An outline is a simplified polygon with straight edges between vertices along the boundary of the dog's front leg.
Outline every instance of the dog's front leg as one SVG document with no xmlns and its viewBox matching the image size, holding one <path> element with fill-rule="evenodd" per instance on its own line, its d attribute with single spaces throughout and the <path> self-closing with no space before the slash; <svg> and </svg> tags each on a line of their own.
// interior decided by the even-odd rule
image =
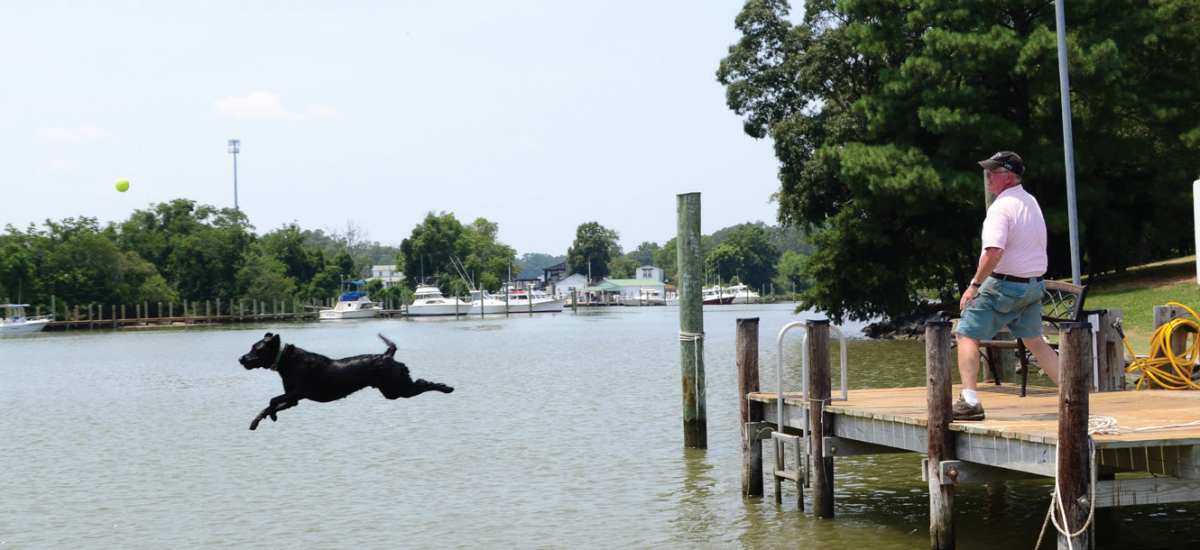
<svg viewBox="0 0 1200 550">
<path fill-rule="evenodd" d="M 249 429 L 254 430 L 256 429 L 261 420 L 269 416 L 272 421 L 277 421 L 276 413 L 283 410 L 296 406 L 299 400 L 288 394 L 285 394 L 271 399 L 269 405 L 260 412 L 253 421 Z"/>
</svg>

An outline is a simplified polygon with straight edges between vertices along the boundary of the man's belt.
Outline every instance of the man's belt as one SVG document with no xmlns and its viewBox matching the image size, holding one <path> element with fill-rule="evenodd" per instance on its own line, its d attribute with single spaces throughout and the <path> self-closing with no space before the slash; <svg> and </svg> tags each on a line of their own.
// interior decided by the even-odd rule
<svg viewBox="0 0 1200 550">
<path fill-rule="evenodd" d="M 1010 282 L 1028 283 L 1039 282 L 1043 280 L 1043 276 L 1029 277 L 1021 277 L 997 273 L 992 273 L 990 277 Z"/>
</svg>

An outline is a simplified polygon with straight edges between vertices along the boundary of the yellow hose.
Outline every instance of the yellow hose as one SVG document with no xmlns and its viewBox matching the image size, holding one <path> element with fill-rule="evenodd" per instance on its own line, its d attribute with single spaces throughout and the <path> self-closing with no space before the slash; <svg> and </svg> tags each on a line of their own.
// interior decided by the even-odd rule
<svg viewBox="0 0 1200 550">
<path fill-rule="evenodd" d="M 1135 358 L 1132 364 L 1127 367 L 1126 372 L 1140 371 L 1142 375 L 1138 380 L 1137 389 L 1141 389 L 1143 384 L 1151 380 L 1160 387 L 1167 389 L 1177 389 L 1200 388 L 1191 378 L 1196 360 L 1200 353 L 1200 326 L 1197 322 L 1178 317 L 1159 327 L 1151 336 L 1151 350 L 1148 358 L 1137 358 L 1127 340 L 1122 339 L 1131 356 Z M 1184 329 L 1191 337 L 1191 344 L 1186 346 L 1186 351 L 1178 356 L 1171 351 L 1170 339 L 1176 329 Z M 1193 310 L 1177 302 L 1171 302 L 1166 305 L 1182 307 L 1195 319 L 1200 319 Z"/>
</svg>

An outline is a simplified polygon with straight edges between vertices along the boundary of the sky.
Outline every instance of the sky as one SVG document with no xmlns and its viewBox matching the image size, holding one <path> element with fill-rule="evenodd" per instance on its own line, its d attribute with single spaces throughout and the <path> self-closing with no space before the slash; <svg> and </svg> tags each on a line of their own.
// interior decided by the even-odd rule
<svg viewBox="0 0 1200 550">
<path fill-rule="evenodd" d="M 306 230 L 342 231 L 353 225 L 383 245 L 397 246 L 429 212 L 448 212 L 465 224 L 481 217 L 498 224 L 498 239 L 522 253 L 566 254 L 580 224 L 593 221 L 618 232 L 626 252 L 647 241 L 661 245 L 676 235 L 676 196 L 701 192 L 703 234 L 748 221 L 775 224 L 777 205 L 769 200 L 779 187 L 772 143 L 744 135 L 740 117 L 728 109 L 714 71 L 739 35 L 733 25 L 742 0 L 410 1 L 65 2 L 41 0 L 34 2 L 6 1 L 0 28 L 0 174 L 0 224 L 23 230 L 31 223 L 83 216 L 120 222 L 135 210 L 181 198 L 216 207 L 234 207 L 234 162 L 227 141 L 238 138 L 237 203 L 260 235 L 294 222 Z M 131 182 L 125 194 L 114 189 L 119 178 Z"/>
</svg>

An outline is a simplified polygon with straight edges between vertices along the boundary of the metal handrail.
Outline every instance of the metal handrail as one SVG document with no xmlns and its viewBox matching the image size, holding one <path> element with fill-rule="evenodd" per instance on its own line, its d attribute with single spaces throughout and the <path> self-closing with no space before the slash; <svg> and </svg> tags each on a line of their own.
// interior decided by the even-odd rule
<svg viewBox="0 0 1200 550">
<path fill-rule="evenodd" d="M 783 430 L 783 414 L 785 394 L 783 388 L 783 339 L 787 332 L 794 328 L 801 328 L 806 330 L 802 340 L 802 391 L 800 395 L 802 402 L 807 401 L 809 383 L 807 366 L 809 358 L 806 344 L 807 336 L 807 328 L 804 322 L 791 322 L 782 328 L 777 338 L 777 429 Z M 835 326 L 829 326 L 837 336 L 840 342 L 841 392 L 841 398 L 831 398 L 830 401 L 848 401 L 848 370 L 846 341 L 843 333 Z M 808 429 L 807 422 L 802 432 L 807 436 Z"/>
</svg>

